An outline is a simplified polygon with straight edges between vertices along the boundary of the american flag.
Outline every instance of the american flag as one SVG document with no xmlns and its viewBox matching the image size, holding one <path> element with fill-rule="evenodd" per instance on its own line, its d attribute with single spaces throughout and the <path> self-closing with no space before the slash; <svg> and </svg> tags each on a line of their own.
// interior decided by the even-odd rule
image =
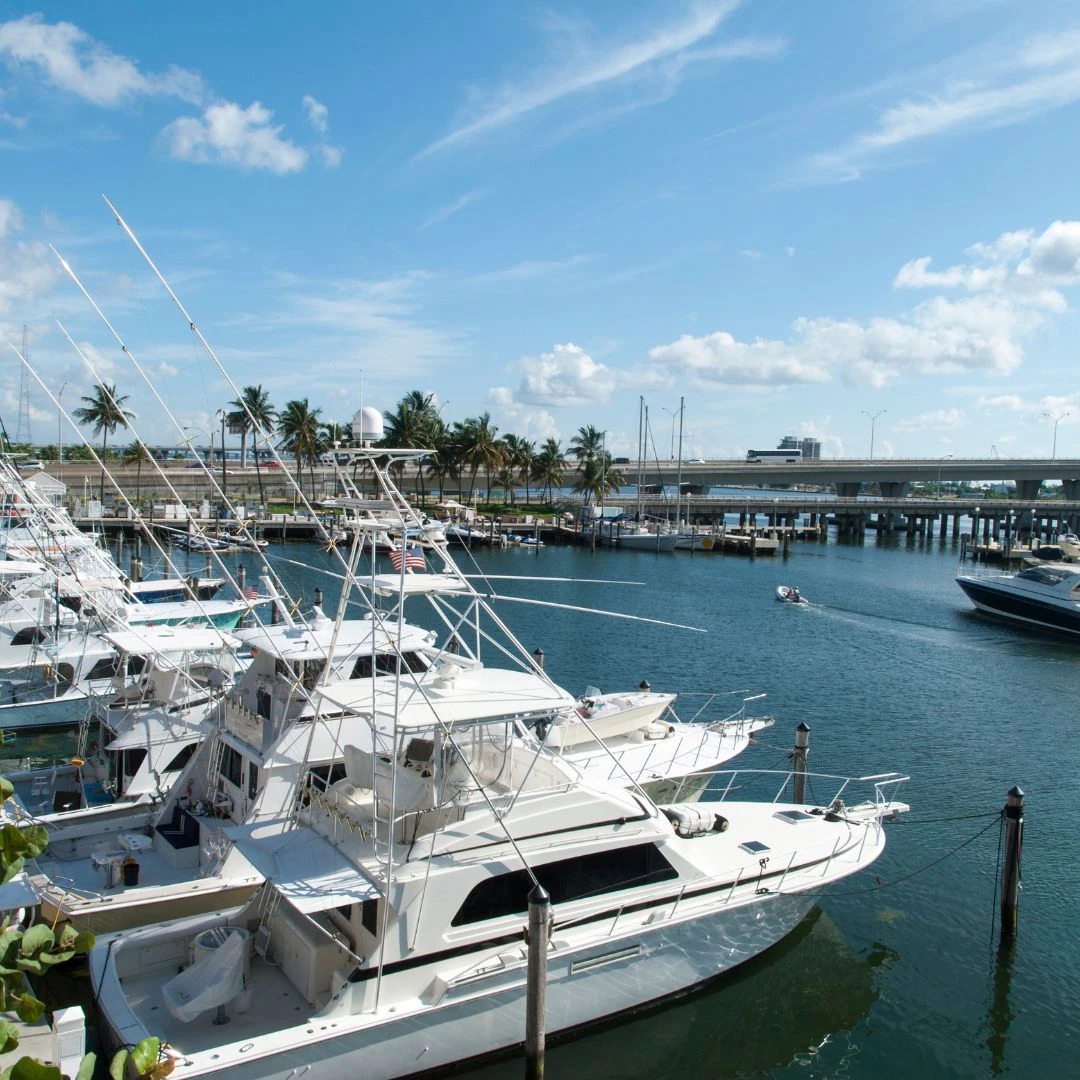
<svg viewBox="0 0 1080 1080">
<path fill-rule="evenodd" d="M 244 597 L 248 600 L 255 600 L 258 596 L 258 591 L 256 587 L 252 586 L 247 586 L 243 591 Z"/>
<path fill-rule="evenodd" d="M 390 558 L 395 571 L 401 571 L 403 560 L 405 569 L 411 569 L 426 570 L 426 564 L 422 550 L 418 547 L 414 546 L 407 548 L 395 548 L 390 551 Z"/>
</svg>

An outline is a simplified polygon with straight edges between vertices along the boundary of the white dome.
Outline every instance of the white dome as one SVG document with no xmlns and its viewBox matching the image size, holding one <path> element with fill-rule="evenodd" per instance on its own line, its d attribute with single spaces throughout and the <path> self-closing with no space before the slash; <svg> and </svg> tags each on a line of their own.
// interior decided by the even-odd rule
<svg viewBox="0 0 1080 1080">
<path fill-rule="evenodd" d="M 352 420 L 352 429 L 353 437 L 356 442 L 363 443 L 381 439 L 384 433 L 382 413 L 377 409 L 366 405 L 355 413 Z"/>
</svg>

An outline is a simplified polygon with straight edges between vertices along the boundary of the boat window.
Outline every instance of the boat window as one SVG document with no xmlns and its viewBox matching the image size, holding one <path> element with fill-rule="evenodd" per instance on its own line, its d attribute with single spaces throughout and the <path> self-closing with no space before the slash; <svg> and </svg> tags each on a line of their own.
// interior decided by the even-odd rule
<svg viewBox="0 0 1080 1080">
<path fill-rule="evenodd" d="M 314 689 L 319 679 L 326 667 L 326 659 L 315 660 L 305 661 L 303 665 L 302 682 L 303 687 L 309 690 Z"/>
<path fill-rule="evenodd" d="M 400 668 L 402 672 L 421 673 L 427 670 L 427 662 L 421 654 L 413 653 L 402 654 L 400 665 L 396 653 L 380 653 L 374 659 L 374 673 L 388 675 L 398 674 Z M 371 655 L 364 655 L 357 658 L 350 676 L 353 679 L 370 678 L 373 674 L 373 663 Z"/>
<path fill-rule="evenodd" d="M 1017 575 L 1018 579 L 1050 585 L 1057 585 L 1071 575 L 1068 571 L 1049 566 L 1036 566 L 1023 571 Z"/>
<path fill-rule="evenodd" d="M 116 774 L 125 779 L 132 777 L 137 773 L 147 755 L 146 748 L 137 748 L 121 751 L 117 756 L 117 763 Z M 110 777 L 115 774 L 110 766 Z"/>
<path fill-rule="evenodd" d="M 120 660 L 119 657 L 114 656 L 104 658 L 95 663 L 89 672 L 86 678 L 93 679 L 102 679 L 114 677 L 118 673 Z"/>
<path fill-rule="evenodd" d="M 598 852 L 533 867 L 537 878 L 550 895 L 553 905 L 678 878 L 678 874 L 654 844 L 648 843 Z M 450 925 L 457 926 L 527 912 L 532 881 L 526 870 L 517 870 L 485 879 L 471 890 Z"/>
<path fill-rule="evenodd" d="M 241 786 L 242 755 L 233 747 L 225 743 L 221 761 L 221 775 L 237 788 Z"/>
<path fill-rule="evenodd" d="M 377 921 L 378 909 L 378 899 L 367 899 L 361 902 L 361 924 L 363 928 L 373 935 L 377 935 L 378 919 Z"/>
<path fill-rule="evenodd" d="M 254 799 L 258 793 L 259 775 L 259 767 L 253 762 L 249 761 L 248 766 L 248 776 L 247 793 L 249 799 Z"/>
<path fill-rule="evenodd" d="M 307 780 L 302 789 L 301 805 L 306 806 L 309 802 L 309 788 L 321 793 L 324 792 L 332 785 L 345 778 L 346 774 L 344 762 L 336 762 L 332 765 L 319 765 L 312 767 L 309 771 Z"/>
<path fill-rule="evenodd" d="M 45 632 L 36 626 L 21 629 L 14 634 L 11 640 L 11 645 L 25 645 L 38 644 L 47 640 L 47 636 Z"/>
<path fill-rule="evenodd" d="M 168 772 L 174 772 L 183 769 L 194 753 L 199 744 L 196 742 L 185 746 L 165 767 L 163 771 Z"/>
</svg>

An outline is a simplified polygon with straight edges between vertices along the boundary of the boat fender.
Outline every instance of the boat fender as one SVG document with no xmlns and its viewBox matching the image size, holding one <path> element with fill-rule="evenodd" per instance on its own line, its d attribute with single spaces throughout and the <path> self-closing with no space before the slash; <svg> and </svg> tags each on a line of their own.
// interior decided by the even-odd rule
<svg viewBox="0 0 1080 1080">
<path fill-rule="evenodd" d="M 674 735 L 675 731 L 674 727 L 669 724 L 657 721 L 652 721 L 645 729 L 645 738 L 649 740 L 659 740 L 668 738 Z"/>
</svg>

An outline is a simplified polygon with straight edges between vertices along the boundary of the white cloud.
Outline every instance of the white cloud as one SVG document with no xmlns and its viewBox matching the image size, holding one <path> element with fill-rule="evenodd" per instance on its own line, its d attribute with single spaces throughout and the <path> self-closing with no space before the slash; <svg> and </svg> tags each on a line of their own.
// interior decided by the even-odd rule
<svg viewBox="0 0 1080 1080">
<path fill-rule="evenodd" d="M 499 392 L 503 409 L 512 401 L 520 405 L 561 406 L 579 406 L 607 402 L 616 386 L 617 374 L 605 365 L 597 362 L 580 347 L 572 343 L 555 345 L 552 352 L 522 357 L 517 364 L 524 374 L 517 390 L 512 392 L 504 388 L 493 388 Z"/>
<path fill-rule="evenodd" d="M 328 107 L 310 95 L 305 95 L 302 100 L 309 122 L 318 134 L 324 136 L 328 135 Z"/>
<path fill-rule="evenodd" d="M 502 269 L 478 273 L 466 279 L 468 283 L 486 285 L 528 279 L 555 273 L 592 261 L 593 256 L 585 254 L 577 254 L 565 259 L 533 260 L 525 260 Z"/>
<path fill-rule="evenodd" d="M 796 253 L 796 248 L 790 245 L 786 247 L 786 253 L 788 257 L 794 257 Z"/>
<path fill-rule="evenodd" d="M 271 126 L 272 111 L 255 102 L 245 109 L 232 102 L 221 102 L 209 106 L 200 117 L 181 117 L 169 124 L 161 133 L 171 156 L 177 159 L 202 164 L 225 164 L 247 169 L 265 169 L 278 174 L 300 171 L 307 161 L 307 152 L 281 136 L 281 126 Z"/>
<path fill-rule="evenodd" d="M 746 248 L 742 249 L 739 249 L 738 254 L 742 257 L 754 260 L 760 260 L 764 257 L 762 252 L 756 249 L 750 248 Z"/>
<path fill-rule="evenodd" d="M 967 250 L 973 261 L 933 271 L 930 257 L 915 258 L 902 266 L 892 282 L 897 289 L 934 289 L 940 291 L 900 316 L 876 316 L 865 321 L 819 317 L 796 319 L 789 339 L 743 342 L 722 331 L 699 336 L 688 335 L 649 351 L 653 367 L 673 379 L 688 378 L 700 387 L 737 386 L 766 389 L 795 384 L 840 380 L 880 387 L 908 374 L 936 375 L 978 371 L 1000 376 L 1014 371 L 1022 363 L 1024 338 L 1069 307 L 1061 288 L 1080 284 L 1080 222 L 1056 221 L 1039 234 L 1033 230 L 1009 231 L 993 242 L 974 245 Z M 956 299 L 939 293 L 959 290 L 966 294 Z"/>
<path fill-rule="evenodd" d="M 512 391 L 504 387 L 493 387 L 488 392 L 487 401 L 495 415 L 501 429 L 511 430 L 518 435 L 535 442 L 539 443 L 550 437 L 558 437 L 559 433 L 554 417 L 545 409 L 524 404 L 516 400 Z"/>
<path fill-rule="evenodd" d="M 418 227 L 418 231 L 423 231 L 447 219 L 472 204 L 487 196 L 489 190 L 485 188 L 477 188 L 467 193 L 450 203 L 438 208 Z"/>
<path fill-rule="evenodd" d="M 903 431 L 907 432 L 931 429 L 954 429 L 958 427 L 964 422 L 965 415 L 962 409 L 953 408 L 933 410 L 905 420 L 894 421 L 891 426 L 896 431 Z"/>
<path fill-rule="evenodd" d="M 141 72 L 135 62 L 112 52 L 75 25 L 65 22 L 50 24 L 43 22 L 41 15 L 36 14 L 0 24 L 0 54 L 17 65 L 38 68 L 50 83 L 91 103 L 101 106 L 116 106 L 140 96 L 168 96 L 195 103 L 203 99 L 204 89 L 201 77 L 196 73 L 174 66 L 159 74 Z"/>
<path fill-rule="evenodd" d="M 566 99 L 613 89 L 626 89 L 626 83 L 650 82 L 645 94 L 646 100 L 663 100 L 675 90 L 684 67 L 691 63 L 774 56 L 784 48 L 782 42 L 748 39 L 695 50 L 695 46 L 712 36 L 727 16 L 739 6 L 739 0 L 698 3 L 683 18 L 653 29 L 634 41 L 594 43 L 585 39 L 586 25 L 579 20 L 546 20 L 545 29 L 555 33 L 553 59 L 517 82 L 509 82 L 491 91 L 472 90 L 470 105 L 451 130 L 425 148 L 418 157 L 461 147 L 480 137 L 515 124 Z M 633 102 L 609 110 L 617 116 L 635 107 Z M 655 91 L 656 82 L 666 84 L 662 92 Z"/>
<path fill-rule="evenodd" d="M 808 161 L 808 175 L 815 178 L 839 181 L 858 179 L 864 167 L 908 144 L 949 134 L 1009 126 L 1080 100 L 1080 32 L 1067 32 L 1051 38 L 1036 38 L 1020 44 L 1007 57 L 980 55 L 978 62 L 943 85 L 930 86 L 919 96 L 911 96 L 883 110 L 875 126 L 837 149 L 815 155 Z"/>
<path fill-rule="evenodd" d="M 1020 411 L 1026 407 L 1023 399 L 1020 395 L 1012 394 L 1004 394 L 991 396 L 981 396 L 975 400 L 975 407 L 990 411 L 1004 410 L 1013 411 Z"/>
<path fill-rule="evenodd" d="M 320 102 L 311 95 L 305 95 L 302 100 L 309 124 L 323 140 L 313 148 L 313 152 L 319 157 L 327 168 L 334 169 L 340 165 L 344 150 L 340 147 L 334 146 L 325 141 L 329 133 L 328 110 L 327 106 Z"/>
<path fill-rule="evenodd" d="M 26 242 L 16 238 L 23 228 L 22 217 L 15 203 L 11 199 L 0 198 L 0 342 L 16 341 L 27 315 L 53 288 L 60 275 L 60 269 L 44 245 L 39 242 Z"/>
</svg>

